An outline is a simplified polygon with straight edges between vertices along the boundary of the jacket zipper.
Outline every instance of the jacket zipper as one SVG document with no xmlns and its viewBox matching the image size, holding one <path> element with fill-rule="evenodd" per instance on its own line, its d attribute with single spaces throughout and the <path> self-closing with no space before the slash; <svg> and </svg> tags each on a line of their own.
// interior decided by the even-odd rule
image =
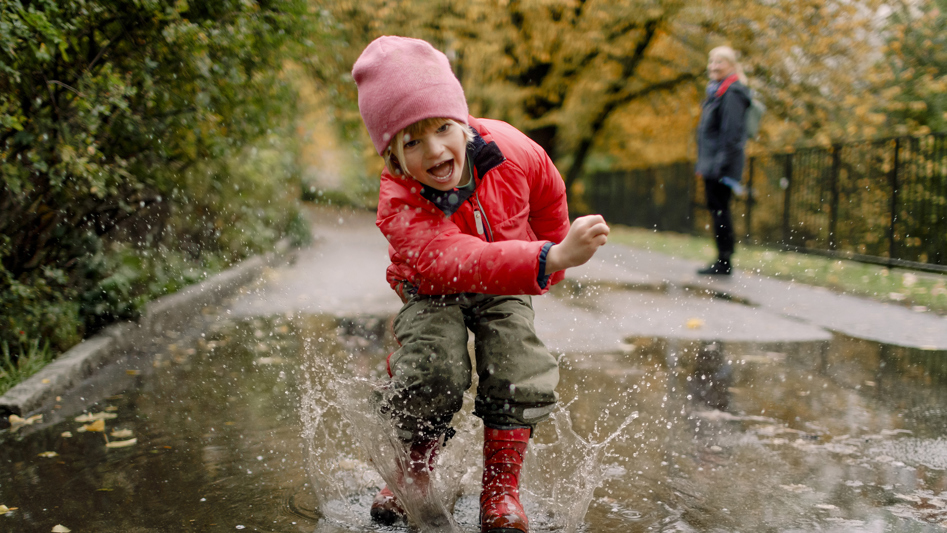
<svg viewBox="0 0 947 533">
<path fill-rule="evenodd" d="M 492 230 L 490 226 L 489 221 L 485 213 L 479 200 L 479 196 L 475 189 L 474 198 L 476 204 L 474 208 L 474 216 L 477 230 L 479 235 L 485 235 L 488 242 L 493 242 Z"/>
</svg>

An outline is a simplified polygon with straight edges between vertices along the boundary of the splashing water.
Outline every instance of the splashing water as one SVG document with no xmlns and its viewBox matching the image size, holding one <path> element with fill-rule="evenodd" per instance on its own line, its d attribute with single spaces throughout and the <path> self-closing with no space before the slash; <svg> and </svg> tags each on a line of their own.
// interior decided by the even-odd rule
<svg viewBox="0 0 947 533">
<path fill-rule="evenodd" d="M 374 397 L 383 392 L 386 380 L 352 375 L 352 357 L 326 358 L 325 345 L 314 341 L 307 344 L 307 362 L 302 365 L 301 404 L 302 435 L 308 447 L 308 471 L 320 514 L 326 519 L 358 528 L 374 527 L 369 518 L 369 508 L 374 494 L 387 482 L 408 514 L 409 520 L 417 531 L 462 533 L 479 530 L 479 496 L 482 471 L 482 422 L 472 415 L 474 400 L 469 392 L 465 394 L 463 408 L 453 419 L 456 435 L 437 452 L 429 491 L 414 490 L 409 483 L 397 483 L 410 457 L 390 423 L 378 411 Z M 560 531 L 572 533 L 578 530 L 593 499 L 594 490 L 607 478 L 608 469 L 603 465 L 610 443 L 629 438 L 625 431 L 638 416 L 637 412 L 627 415 L 617 428 L 598 442 L 580 437 L 573 429 L 568 406 L 559 406 L 550 421 L 538 427 L 526 456 L 521 483 L 521 494 L 533 531 Z"/>
<path fill-rule="evenodd" d="M 637 411 L 627 415 L 618 428 L 599 442 L 583 439 L 573 430 L 568 407 L 560 407 L 551 415 L 551 422 L 555 432 L 556 441 L 545 444 L 535 443 L 532 447 L 535 452 L 527 454 L 525 469 L 524 491 L 538 508 L 545 509 L 544 513 L 535 514 L 534 524 L 554 529 L 560 529 L 567 533 L 573 533 L 579 528 L 592 501 L 594 491 L 606 478 L 608 470 L 603 464 L 609 445 L 613 440 L 627 438 L 625 430 L 638 416 Z"/>
</svg>

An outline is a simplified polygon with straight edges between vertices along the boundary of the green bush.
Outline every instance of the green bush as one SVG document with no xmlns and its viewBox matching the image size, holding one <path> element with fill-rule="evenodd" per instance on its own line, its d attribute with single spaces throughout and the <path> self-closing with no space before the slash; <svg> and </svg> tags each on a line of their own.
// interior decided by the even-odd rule
<svg viewBox="0 0 947 533">
<path fill-rule="evenodd" d="M 19 353 L 12 353 L 9 345 L 6 341 L 0 342 L 0 396 L 14 385 L 34 374 L 54 359 L 54 353 L 51 349 L 48 341 L 41 344 L 38 338 L 24 344 Z"/>
<path fill-rule="evenodd" d="M 143 301 L 176 289 L 251 254 L 266 250 L 298 225 L 299 174 L 295 167 L 293 139 L 295 90 L 282 65 L 303 50 L 312 22 L 304 0 L 259 1 L 231 0 L 181 1 L 135 0 L 9 0 L 0 4 L 0 255 L 0 338 L 12 364 L 40 338 L 58 352 L 115 320 L 134 317 Z"/>
</svg>

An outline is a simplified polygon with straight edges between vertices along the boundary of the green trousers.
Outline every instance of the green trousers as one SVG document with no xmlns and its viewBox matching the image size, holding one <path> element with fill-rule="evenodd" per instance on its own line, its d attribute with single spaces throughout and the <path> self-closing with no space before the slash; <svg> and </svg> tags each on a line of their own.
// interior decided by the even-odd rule
<svg viewBox="0 0 947 533">
<path fill-rule="evenodd" d="M 472 367 L 468 349 L 468 329 L 474 333 L 476 368 L 479 380 L 474 413 L 490 427 L 533 426 L 549 416 L 558 398 L 555 389 L 559 378 L 557 361 L 536 335 L 530 296 L 500 296 L 466 293 L 440 296 L 415 295 L 403 306 L 394 322 L 394 334 L 401 347 L 390 356 L 389 367 L 392 377 L 390 389 L 383 399 L 382 410 L 390 415 L 404 440 L 439 436 L 449 428 L 453 415 L 460 410 L 464 393 L 472 383 Z"/>
</svg>

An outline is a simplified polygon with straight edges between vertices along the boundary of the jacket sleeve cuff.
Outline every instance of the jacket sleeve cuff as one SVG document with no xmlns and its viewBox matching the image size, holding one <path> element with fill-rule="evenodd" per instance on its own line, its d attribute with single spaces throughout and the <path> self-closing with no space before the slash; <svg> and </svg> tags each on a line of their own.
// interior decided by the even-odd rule
<svg viewBox="0 0 947 533">
<path fill-rule="evenodd" d="M 547 242 L 542 247 L 539 256 L 539 264 L 537 282 L 541 289 L 546 289 L 549 283 L 550 276 L 546 274 L 546 260 L 549 251 L 554 244 L 553 242 Z"/>
</svg>

